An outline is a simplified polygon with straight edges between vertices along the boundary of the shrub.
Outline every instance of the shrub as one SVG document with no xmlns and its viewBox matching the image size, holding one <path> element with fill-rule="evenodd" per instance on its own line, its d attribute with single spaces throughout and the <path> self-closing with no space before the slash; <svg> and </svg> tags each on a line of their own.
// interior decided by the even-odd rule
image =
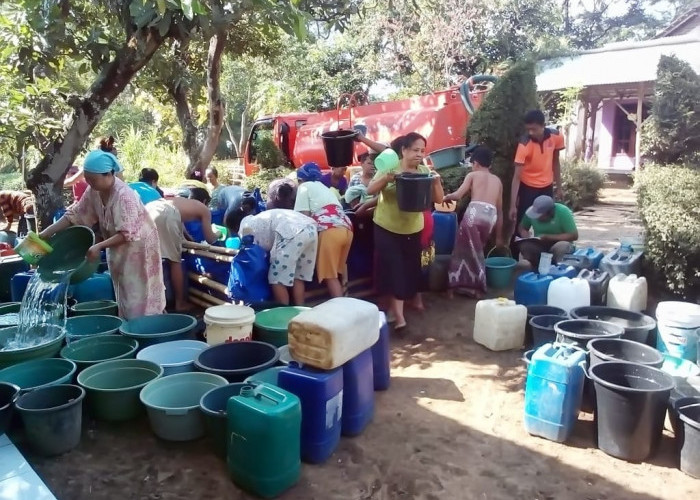
<svg viewBox="0 0 700 500">
<path fill-rule="evenodd" d="M 636 177 L 639 210 L 646 233 L 645 254 L 653 269 L 655 275 L 670 291 L 689 299 L 697 299 L 700 294 L 700 170 L 686 167 L 652 165 L 641 171 Z"/>
<path fill-rule="evenodd" d="M 467 136 L 469 141 L 487 146 L 495 153 L 491 169 L 493 173 L 500 177 L 504 187 L 504 213 L 509 209 L 510 189 L 514 167 L 513 162 L 518 143 L 524 132 L 524 116 L 529 110 L 538 108 L 535 79 L 535 64 L 529 61 L 524 61 L 516 64 L 499 79 L 487 95 L 469 123 Z"/>
<path fill-rule="evenodd" d="M 642 137 L 642 153 L 652 161 L 663 164 L 680 164 L 693 162 L 697 165 L 700 160 L 700 97 L 700 77 L 696 74 L 688 63 L 673 56 L 661 56 L 659 61 L 651 117 L 644 123 Z"/>
<path fill-rule="evenodd" d="M 285 177 L 290 174 L 291 169 L 286 167 L 279 167 L 275 168 L 264 168 L 253 174 L 246 177 L 243 183 L 243 185 L 246 189 L 251 191 L 256 188 L 260 188 L 262 194 L 266 197 L 268 186 L 273 180 Z"/>
<path fill-rule="evenodd" d="M 563 198 L 562 202 L 575 211 L 594 204 L 598 201 L 600 191 L 604 185 L 606 178 L 605 174 L 594 164 L 578 161 L 562 161 L 561 171 Z"/>
<path fill-rule="evenodd" d="M 262 169 L 275 169 L 286 164 L 286 159 L 280 148 L 275 143 L 272 137 L 266 135 L 258 139 L 255 146 L 256 154 L 256 164 Z"/>
<path fill-rule="evenodd" d="M 160 142 L 157 132 L 153 130 L 147 133 L 137 129 L 131 128 L 124 135 L 119 137 L 117 143 L 119 159 L 125 169 L 124 176 L 128 182 L 137 181 L 142 168 L 153 168 L 159 172 L 159 184 L 166 187 L 175 187 L 185 180 L 185 173 L 188 162 L 187 157 L 181 147 L 173 147 Z"/>
</svg>

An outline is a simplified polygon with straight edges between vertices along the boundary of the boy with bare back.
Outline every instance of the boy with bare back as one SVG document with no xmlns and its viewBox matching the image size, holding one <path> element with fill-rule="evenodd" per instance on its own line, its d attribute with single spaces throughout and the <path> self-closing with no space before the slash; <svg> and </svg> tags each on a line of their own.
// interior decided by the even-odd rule
<svg viewBox="0 0 700 500">
<path fill-rule="evenodd" d="M 449 295 L 454 291 L 479 299 L 486 293 L 486 281 L 484 248 L 494 228 L 496 229 L 496 245 L 503 246 L 502 223 L 502 184 L 499 178 L 489 171 L 493 155 L 489 149 L 480 145 L 472 152 L 471 160 L 474 170 L 465 176 L 464 181 L 458 190 L 444 197 L 444 202 L 459 200 L 471 193 L 471 199 L 459 228 L 449 268 Z"/>
</svg>

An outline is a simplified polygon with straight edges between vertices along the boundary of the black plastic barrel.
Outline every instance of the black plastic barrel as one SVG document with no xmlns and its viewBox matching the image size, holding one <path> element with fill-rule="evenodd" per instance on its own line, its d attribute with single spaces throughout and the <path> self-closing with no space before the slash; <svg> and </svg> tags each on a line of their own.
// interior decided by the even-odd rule
<svg viewBox="0 0 700 500">
<path fill-rule="evenodd" d="M 20 394 L 20 388 L 16 385 L 5 382 L 0 382 L 0 435 L 2 435 L 9 427 L 15 403 Z"/>
<path fill-rule="evenodd" d="M 674 384 L 673 377 L 658 369 L 629 362 L 605 362 L 591 367 L 589 373 L 595 384 L 598 448 L 611 456 L 633 462 L 641 462 L 650 456 L 661 438 L 668 399 Z"/>
<path fill-rule="evenodd" d="M 335 131 L 330 131 L 326 132 L 321 135 L 328 163 L 330 167 L 343 167 L 351 165 L 354 157 L 354 142 L 358 132 L 351 130 L 339 130 Z"/>
<path fill-rule="evenodd" d="M 655 368 L 661 368 L 664 362 L 664 357 L 658 350 L 641 343 L 620 338 L 621 339 L 595 339 L 588 342 L 587 346 L 590 356 L 589 366 L 594 366 L 602 362 L 615 361 L 624 361 L 641 364 Z"/>
<path fill-rule="evenodd" d="M 408 212 L 422 212 L 432 209 L 432 178 L 431 174 L 404 172 L 396 176 L 395 180 L 396 184 L 396 191 L 397 203 L 400 210 Z"/>
<path fill-rule="evenodd" d="M 194 363 L 197 370 L 222 376 L 230 382 L 242 382 L 249 376 L 259 372 L 275 365 L 279 358 L 279 354 L 276 347 L 268 343 L 256 341 L 243 341 L 220 344 L 206 349 L 199 353 Z"/>
<path fill-rule="evenodd" d="M 529 322 L 532 331 L 533 345 L 533 349 L 537 349 L 543 345 L 554 342 L 557 335 L 554 328 L 555 324 L 566 320 L 566 317 L 557 315 L 543 315 L 533 317 Z"/>
<path fill-rule="evenodd" d="M 676 406 L 679 415 L 677 439 L 680 451 L 680 470 L 692 477 L 700 479 L 700 399 L 694 398 L 696 402 L 685 402 Z"/>
<path fill-rule="evenodd" d="M 570 314 L 572 318 L 581 319 L 601 320 L 619 325 L 625 329 L 622 338 L 646 344 L 655 347 L 657 341 L 653 338 L 653 333 L 656 328 L 656 321 L 651 317 L 637 312 L 616 308 L 600 306 L 588 306 L 573 309 Z"/>
<path fill-rule="evenodd" d="M 558 316 L 562 316 L 563 319 L 568 319 L 568 315 L 566 311 L 558 307 L 543 305 L 529 305 L 527 308 L 527 319 L 525 337 L 525 346 L 532 346 L 533 342 L 532 327 L 530 324 L 531 319 L 536 316 L 553 315 Z"/>
<path fill-rule="evenodd" d="M 584 349 L 590 340 L 601 338 L 620 338 L 624 332 L 624 328 L 613 323 L 596 320 L 577 319 L 563 321 L 555 325 L 555 330 L 557 334 L 556 341 L 563 343 L 574 344 Z"/>
</svg>

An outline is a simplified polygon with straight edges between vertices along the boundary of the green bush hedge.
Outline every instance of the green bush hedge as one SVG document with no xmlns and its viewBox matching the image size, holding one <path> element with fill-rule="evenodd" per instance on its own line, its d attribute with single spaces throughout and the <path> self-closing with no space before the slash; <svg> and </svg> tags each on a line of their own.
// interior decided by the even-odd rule
<svg viewBox="0 0 700 500">
<path fill-rule="evenodd" d="M 700 170 L 686 167 L 652 165 L 647 167 L 636 176 L 639 211 L 646 233 L 646 258 L 653 268 L 654 274 L 670 291 L 689 299 L 697 299 L 700 295 Z"/>
<path fill-rule="evenodd" d="M 256 188 L 260 188 L 262 194 L 266 197 L 268 186 L 273 180 L 285 177 L 291 173 L 292 169 L 285 167 L 279 167 L 275 168 L 262 168 L 257 172 L 249 176 L 244 180 L 243 185 L 247 190 L 252 190 Z"/>
<path fill-rule="evenodd" d="M 561 172 L 563 198 L 562 202 L 575 211 L 594 204 L 598 201 L 600 191 L 603 187 L 606 179 L 605 175 L 596 165 L 579 161 L 562 161 Z"/>
</svg>

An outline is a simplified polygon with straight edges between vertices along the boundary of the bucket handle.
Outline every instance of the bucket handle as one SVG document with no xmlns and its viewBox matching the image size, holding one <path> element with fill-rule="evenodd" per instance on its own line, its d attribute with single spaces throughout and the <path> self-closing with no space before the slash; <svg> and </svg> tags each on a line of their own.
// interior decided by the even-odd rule
<svg viewBox="0 0 700 500">
<path fill-rule="evenodd" d="M 498 248 L 503 248 L 507 250 L 508 256 L 512 258 L 512 253 L 508 247 L 509 246 L 503 245 L 499 246 L 495 246 L 487 253 L 486 258 L 490 257 L 493 251 L 497 249 Z"/>
</svg>

